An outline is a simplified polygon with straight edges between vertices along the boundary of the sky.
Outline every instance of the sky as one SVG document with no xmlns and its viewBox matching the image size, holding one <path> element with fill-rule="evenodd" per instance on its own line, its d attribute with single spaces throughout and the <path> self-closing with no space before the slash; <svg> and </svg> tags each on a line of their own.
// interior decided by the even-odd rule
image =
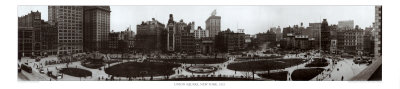
<svg viewBox="0 0 400 89">
<path fill-rule="evenodd" d="M 206 20 L 211 14 L 213 10 L 216 10 L 217 16 L 221 16 L 221 30 L 225 30 L 229 28 L 234 31 L 238 29 L 245 29 L 245 34 L 255 34 L 261 32 L 266 32 L 270 28 L 280 26 L 281 28 L 295 25 L 299 25 L 302 21 L 305 27 L 310 23 L 322 22 L 322 19 L 327 19 L 329 24 L 336 24 L 340 21 L 347 20 L 354 20 L 354 25 L 358 25 L 362 28 L 371 26 L 374 21 L 374 13 L 375 9 L 374 6 L 303 6 L 281 6 L 277 5 L 269 6 L 140 6 L 119 5 L 115 6 L 110 6 L 111 10 L 110 22 L 111 30 L 120 31 L 127 29 L 129 26 L 136 32 L 136 25 L 140 24 L 143 21 L 149 21 L 153 18 L 164 24 L 168 23 L 169 14 L 173 14 L 175 21 L 183 20 L 186 23 L 195 21 L 195 27 L 200 26 L 204 29 Z M 23 16 L 33 11 L 37 11 L 41 12 L 42 18 L 43 20 L 47 21 L 48 11 L 47 6 L 18 6 L 18 16 Z"/>
</svg>

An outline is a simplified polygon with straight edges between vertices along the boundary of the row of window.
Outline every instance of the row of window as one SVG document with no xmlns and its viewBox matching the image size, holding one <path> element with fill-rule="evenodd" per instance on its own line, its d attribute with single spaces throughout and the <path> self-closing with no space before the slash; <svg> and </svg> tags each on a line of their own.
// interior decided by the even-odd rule
<svg viewBox="0 0 400 89">
<path fill-rule="evenodd" d="M 82 40 L 59 40 L 60 43 L 71 43 L 82 42 Z"/>
</svg>

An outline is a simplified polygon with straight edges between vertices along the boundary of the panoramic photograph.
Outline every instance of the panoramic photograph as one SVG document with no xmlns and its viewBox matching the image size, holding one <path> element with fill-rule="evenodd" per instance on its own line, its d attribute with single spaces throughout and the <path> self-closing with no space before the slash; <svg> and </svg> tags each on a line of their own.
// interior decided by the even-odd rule
<svg viewBox="0 0 400 89">
<path fill-rule="evenodd" d="M 82 6 L 76 5 L 69 6 L 63 5 L 17 5 L 18 25 L 18 40 L 17 77 L 18 81 L 382 81 L 382 5 L 356 5 L 352 6 L 338 5 L 267 5 L 247 6 L 221 5 L 205 6 L 199 5 L 187 6 L 139 5 Z"/>
</svg>

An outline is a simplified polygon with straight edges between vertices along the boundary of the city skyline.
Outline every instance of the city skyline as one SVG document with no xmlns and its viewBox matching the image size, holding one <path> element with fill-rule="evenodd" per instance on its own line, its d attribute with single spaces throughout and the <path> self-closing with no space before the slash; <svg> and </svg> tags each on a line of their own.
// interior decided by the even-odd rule
<svg viewBox="0 0 400 89">
<path fill-rule="evenodd" d="M 205 29 L 205 21 L 211 14 L 213 10 L 216 10 L 217 16 L 221 16 L 221 32 L 229 28 L 234 31 L 238 29 L 244 29 L 245 34 L 256 34 L 262 32 L 266 32 L 269 28 L 281 26 L 281 28 L 295 25 L 299 25 L 303 21 L 304 26 L 308 28 L 308 23 L 314 23 L 321 22 L 325 18 L 327 19 L 329 24 L 338 24 L 338 21 L 354 20 L 354 25 L 359 25 L 360 28 L 370 27 L 374 21 L 374 6 L 110 6 L 111 10 L 110 20 L 111 18 L 110 26 L 111 30 L 118 31 L 122 31 L 130 27 L 136 32 L 136 25 L 140 24 L 143 21 L 149 21 L 153 18 L 164 24 L 167 24 L 169 14 L 173 14 L 175 22 L 182 19 L 186 23 L 195 21 L 195 27 L 200 26 Z M 47 21 L 48 17 L 47 6 L 18 6 L 18 16 L 21 16 L 25 15 L 31 11 L 38 11 L 42 13 L 42 19 Z M 232 14 L 232 12 L 237 13 L 239 14 Z"/>
<path fill-rule="evenodd" d="M 335 81 L 372 80 L 381 81 L 382 25 L 382 6 L 375 6 L 373 27 L 362 30 L 358 25 L 354 26 L 354 20 L 342 20 L 337 22 L 340 24 L 334 25 L 325 18 L 319 23 L 310 23 L 309 27 L 302 22 L 291 27 L 282 26 L 282 29 L 272 28 L 265 33 L 259 33 L 253 36 L 245 33 L 243 28 L 235 32 L 235 28 L 223 30 L 221 17 L 225 17 L 232 22 L 238 21 L 253 26 L 262 26 L 264 19 L 264 15 L 259 12 L 246 12 L 238 14 L 233 12 L 241 12 L 239 8 L 233 8 L 240 11 L 231 11 L 230 15 L 219 14 L 215 8 L 206 20 L 206 30 L 195 30 L 196 26 L 194 21 L 185 22 L 178 18 L 192 15 L 179 15 L 174 19 L 174 14 L 169 14 L 169 19 L 166 25 L 152 17 L 151 21 L 143 20 L 140 25 L 136 25 L 137 32 L 136 36 L 131 29 L 119 32 L 110 32 L 111 12 L 110 6 L 48 6 L 48 22 L 44 21 L 41 16 L 45 14 L 38 11 L 32 11 L 28 14 L 18 18 L 18 79 L 23 80 L 57 81 L 70 80 L 77 80 L 92 81 L 112 81 L 169 80 L 175 81 L 188 80 L 226 80 L 230 81 L 257 80 L 268 81 L 272 80 L 287 81 Z M 294 17 L 305 17 L 297 12 L 292 12 Z M 245 19 L 228 18 L 235 15 Z M 255 32 L 259 30 L 251 30 L 247 33 Z M 141 10 L 152 11 L 156 10 L 148 10 L 141 8 Z M 276 23 L 283 22 L 289 22 L 280 20 Z M 202 11 L 194 9 L 196 13 Z M 148 13 L 144 11 L 138 15 Z M 199 13 L 198 17 L 205 16 Z M 124 22 L 133 20 L 120 20 Z M 285 18 L 290 21 L 295 19 Z M 133 17 L 143 17 L 141 16 L 129 16 Z M 68 66 L 75 66 L 74 69 Z"/>
</svg>

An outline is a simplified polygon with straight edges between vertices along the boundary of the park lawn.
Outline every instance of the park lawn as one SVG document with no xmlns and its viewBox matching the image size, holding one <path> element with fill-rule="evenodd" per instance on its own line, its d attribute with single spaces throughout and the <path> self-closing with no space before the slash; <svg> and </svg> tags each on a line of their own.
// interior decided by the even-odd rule
<svg viewBox="0 0 400 89">
<path fill-rule="evenodd" d="M 291 75 L 292 80 L 297 81 L 308 81 L 310 80 L 319 74 L 325 69 L 322 68 L 312 68 L 308 69 L 298 69 L 294 71 L 293 72 Z"/>
<path fill-rule="evenodd" d="M 149 59 L 152 60 L 156 60 L 165 62 L 178 63 L 194 64 L 213 64 L 222 63 L 227 61 L 227 59 L 223 58 L 197 58 L 193 59 Z"/>
<path fill-rule="evenodd" d="M 269 73 L 263 74 L 259 74 L 257 75 L 263 78 L 271 79 L 279 81 L 286 81 L 287 79 L 288 71 L 283 71 L 281 72 L 277 72 L 271 73 L 267 74 Z"/>
<path fill-rule="evenodd" d="M 224 77 L 192 77 L 190 78 L 183 78 L 169 79 L 166 81 L 256 81 L 253 79 L 244 78 L 240 78 Z"/>
<path fill-rule="evenodd" d="M 105 69 L 105 72 L 108 74 L 118 77 L 125 77 L 144 76 L 167 76 L 171 75 L 175 73 L 172 69 L 176 67 L 182 66 L 179 64 L 166 63 L 158 62 L 141 62 L 143 63 L 135 62 L 125 62 L 127 63 L 123 63 L 115 65 Z"/>
<path fill-rule="evenodd" d="M 232 70 L 241 71 L 266 71 L 271 70 L 282 69 L 297 65 L 301 64 L 302 63 L 307 62 L 303 59 L 272 59 L 274 60 L 270 60 L 252 61 L 245 62 L 233 63 L 228 65 L 228 69 Z"/>
<path fill-rule="evenodd" d="M 323 67 L 328 66 L 328 62 L 327 61 L 325 58 L 317 58 L 313 59 L 314 60 L 310 63 L 305 65 L 305 67 Z"/>
<path fill-rule="evenodd" d="M 240 57 L 235 59 L 235 61 L 240 61 L 253 60 L 259 60 L 262 59 L 260 60 L 266 59 L 270 59 L 281 58 L 284 56 L 268 56 L 266 57 Z"/>
<path fill-rule="evenodd" d="M 63 68 L 60 70 L 60 74 L 61 73 L 69 75 L 76 77 L 83 77 L 92 76 L 92 73 L 89 71 L 84 69 L 76 68 Z"/>
</svg>

